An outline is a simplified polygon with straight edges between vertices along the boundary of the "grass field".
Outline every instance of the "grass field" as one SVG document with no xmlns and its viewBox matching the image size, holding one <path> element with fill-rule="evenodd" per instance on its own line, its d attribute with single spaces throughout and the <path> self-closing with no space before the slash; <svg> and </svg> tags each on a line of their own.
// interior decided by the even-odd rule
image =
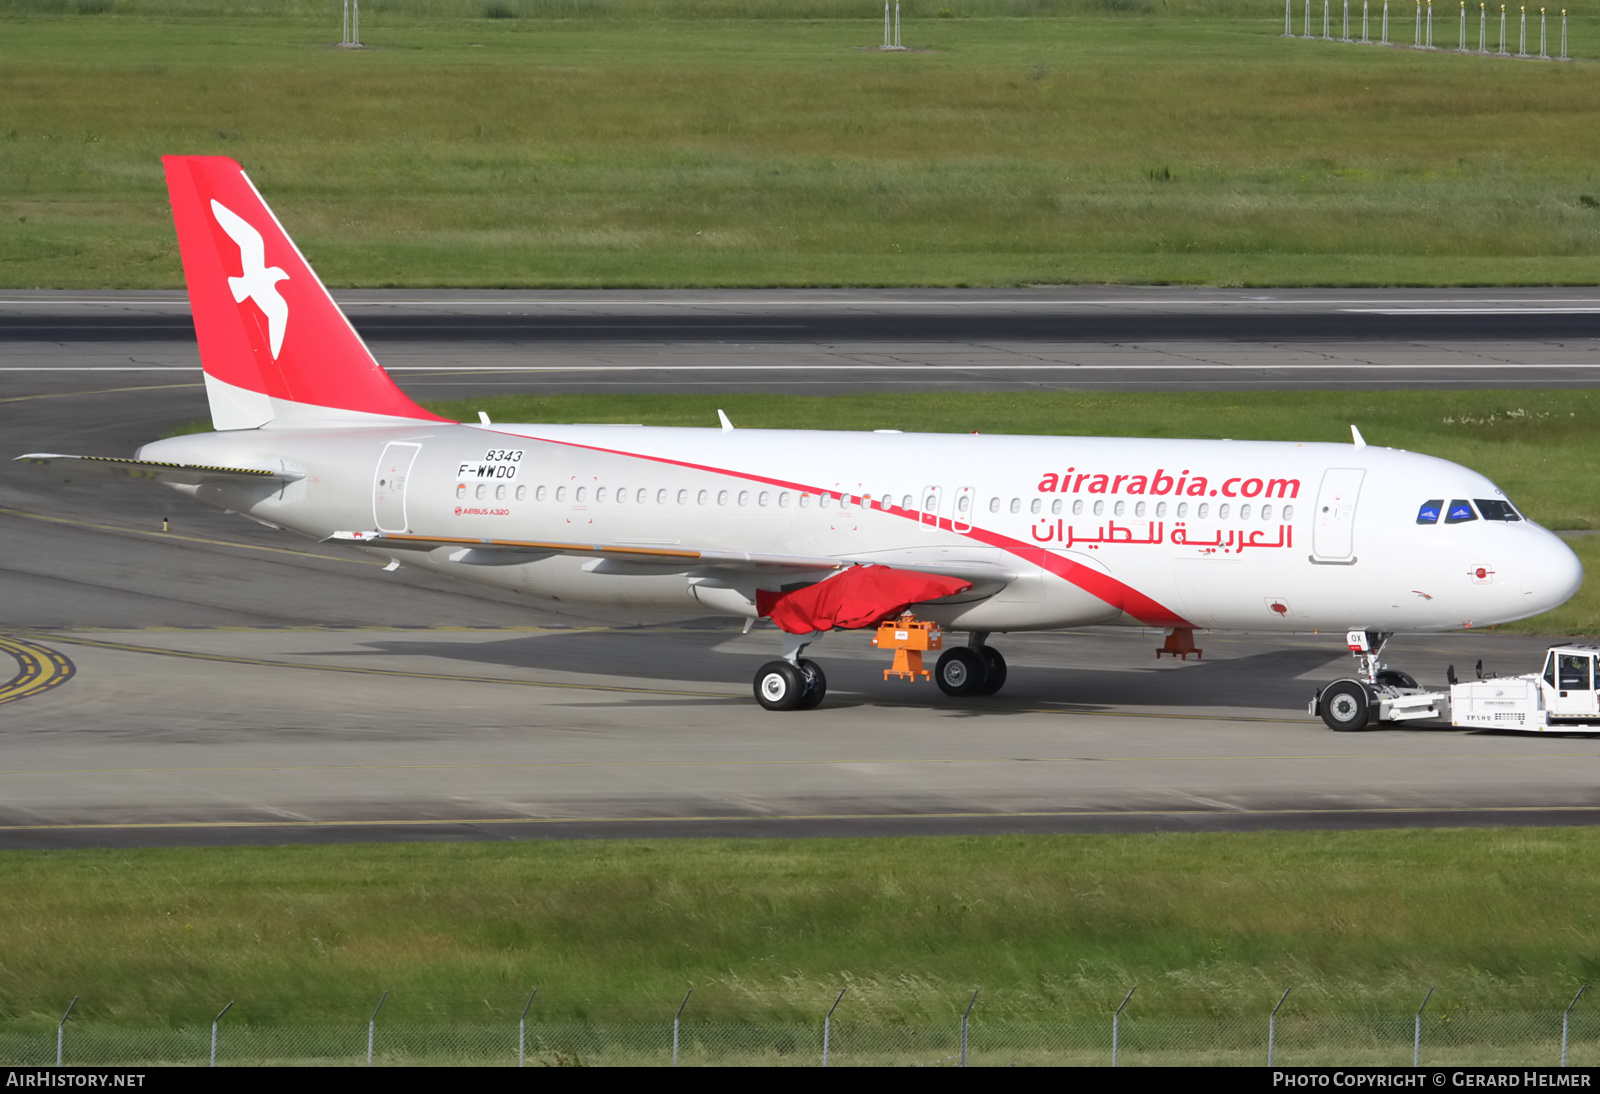
<svg viewBox="0 0 1600 1094">
<path fill-rule="evenodd" d="M 0 281 L 12 286 L 175 286 L 182 282 L 157 158 L 167 152 L 237 156 L 332 285 L 993 285 L 1076 281 L 1268 284 L 1594 283 L 1600 279 L 1600 170 L 1586 139 L 1600 121 L 1600 64 L 1540 64 L 1283 38 L 1275 1 L 1182 4 L 973 1 L 907 11 L 906 54 L 867 51 L 882 35 L 870 5 L 721 0 L 507 0 L 370 3 L 363 8 L 365 52 L 336 50 L 336 9 L 300 3 L 223 4 L 206 0 L 0 0 L 8 24 L 0 96 Z M 1573 23 L 1574 53 L 1600 57 L 1600 12 Z M 1444 19 L 1435 39 L 1454 44 L 1454 22 Z"/>
<path fill-rule="evenodd" d="M 53 1024 L 74 993 L 84 1022 L 205 1025 L 224 1001 L 239 1000 L 233 1018 L 243 1024 L 363 1019 L 385 989 L 387 1020 L 513 1020 L 536 985 L 540 1021 L 662 1021 L 693 986 L 693 1020 L 813 1021 L 848 983 L 850 1019 L 950 1018 L 980 986 L 986 1020 L 1071 1019 L 1106 1014 L 1136 982 L 1141 1015 L 1260 1015 L 1292 984 L 1291 1013 L 1410 1014 L 1430 984 L 1440 1011 L 1561 1009 L 1577 986 L 1600 974 L 1600 836 L 1585 828 L 881 840 L 549 842 L 118 851 L 8 852 L 0 856 L 0 1019 Z"/>
</svg>

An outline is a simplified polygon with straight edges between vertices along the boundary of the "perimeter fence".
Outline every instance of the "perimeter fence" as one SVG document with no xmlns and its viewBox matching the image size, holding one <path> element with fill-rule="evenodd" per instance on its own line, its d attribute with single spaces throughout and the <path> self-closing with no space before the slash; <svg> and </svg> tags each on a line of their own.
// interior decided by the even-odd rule
<svg viewBox="0 0 1600 1094">
<path fill-rule="evenodd" d="M 332 1066 L 1084 1066 L 1215 1065 L 1342 1066 L 1600 1066 L 1600 1013 L 1446 1013 L 1396 1016 L 1290 1015 L 1188 1019 L 1130 1017 L 1024 1024 L 971 1018 L 938 1023 L 896 1025 L 831 1018 L 825 1022 L 788 1024 L 677 1022 L 618 1024 L 498 1023 L 367 1023 L 261 1026 L 223 1021 L 213 1027 L 145 1028 L 86 1022 L 41 1028 L 0 1028 L 0 1064 L 15 1066 L 145 1066 L 171 1065 Z"/>
</svg>

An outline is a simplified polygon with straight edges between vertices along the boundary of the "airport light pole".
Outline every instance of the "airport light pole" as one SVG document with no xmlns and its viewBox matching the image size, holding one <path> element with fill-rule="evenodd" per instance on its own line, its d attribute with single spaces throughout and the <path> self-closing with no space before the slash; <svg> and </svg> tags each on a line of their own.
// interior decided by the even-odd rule
<svg viewBox="0 0 1600 1094">
<path fill-rule="evenodd" d="M 341 46 L 349 48 L 360 47 L 359 28 L 359 0 L 344 0 L 343 11 L 343 22 Z"/>
</svg>

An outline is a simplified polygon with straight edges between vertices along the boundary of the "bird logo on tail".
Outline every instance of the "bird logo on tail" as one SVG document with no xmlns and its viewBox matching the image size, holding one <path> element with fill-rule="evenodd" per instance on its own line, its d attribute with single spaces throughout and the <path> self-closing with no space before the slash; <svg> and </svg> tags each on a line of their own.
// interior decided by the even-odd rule
<svg viewBox="0 0 1600 1094">
<path fill-rule="evenodd" d="M 252 225 L 213 198 L 210 207 L 217 222 L 240 248 L 241 276 L 227 278 L 235 303 L 241 303 L 247 298 L 252 299 L 268 321 L 268 330 L 272 358 L 276 361 L 280 351 L 288 316 L 288 306 L 276 287 L 278 281 L 287 280 L 289 275 L 279 267 L 266 267 L 263 237 Z"/>
</svg>

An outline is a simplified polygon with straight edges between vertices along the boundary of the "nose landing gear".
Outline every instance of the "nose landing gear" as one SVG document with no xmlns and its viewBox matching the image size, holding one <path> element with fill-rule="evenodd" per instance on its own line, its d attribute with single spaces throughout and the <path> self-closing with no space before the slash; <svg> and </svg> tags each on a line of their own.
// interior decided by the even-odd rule
<svg viewBox="0 0 1600 1094">
<path fill-rule="evenodd" d="M 1319 715 L 1330 729 L 1344 732 L 1361 730 L 1380 721 L 1403 721 L 1439 717 L 1438 696 L 1419 687 L 1415 679 L 1405 672 L 1388 668 L 1378 660 L 1392 634 L 1387 632 L 1351 631 L 1347 637 L 1349 649 L 1360 665 L 1357 677 L 1335 681 L 1315 694 L 1308 707 L 1310 713 Z"/>
</svg>

